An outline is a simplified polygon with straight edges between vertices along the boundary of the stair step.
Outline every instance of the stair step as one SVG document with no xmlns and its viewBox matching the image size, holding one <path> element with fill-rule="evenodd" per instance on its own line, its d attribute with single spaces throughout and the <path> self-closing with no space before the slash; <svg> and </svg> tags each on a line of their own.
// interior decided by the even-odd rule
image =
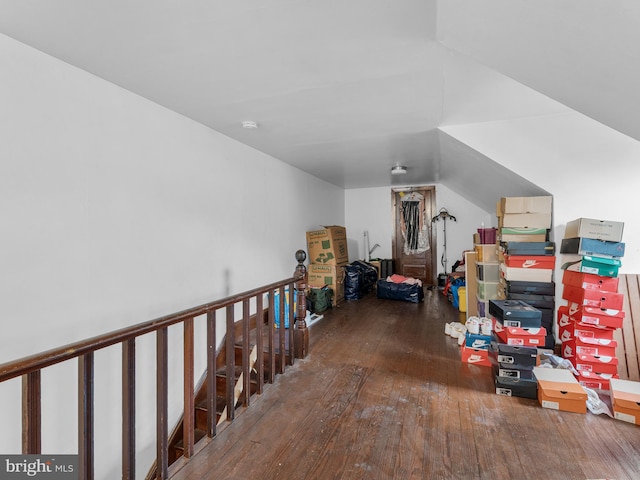
<svg viewBox="0 0 640 480">
<path fill-rule="evenodd" d="M 182 438 L 175 444 L 174 449 L 177 455 L 174 460 L 174 461 L 178 459 L 183 454 L 184 448 L 184 443 Z M 194 429 L 194 443 L 196 443 L 200 440 L 206 436 L 206 431 L 199 429 Z"/>
</svg>

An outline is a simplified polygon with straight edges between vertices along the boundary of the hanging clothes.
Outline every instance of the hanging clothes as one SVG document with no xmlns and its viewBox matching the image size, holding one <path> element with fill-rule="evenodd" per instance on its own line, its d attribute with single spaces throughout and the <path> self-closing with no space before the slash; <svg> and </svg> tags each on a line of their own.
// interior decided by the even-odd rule
<svg viewBox="0 0 640 480">
<path fill-rule="evenodd" d="M 404 243 L 403 250 L 404 254 L 409 255 L 423 253 L 430 249 L 428 230 L 428 225 L 425 219 L 425 212 L 424 197 L 420 194 L 416 192 L 411 192 L 402 196 L 401 204 L 402 220 L 401 224 Z"/>
</svg>

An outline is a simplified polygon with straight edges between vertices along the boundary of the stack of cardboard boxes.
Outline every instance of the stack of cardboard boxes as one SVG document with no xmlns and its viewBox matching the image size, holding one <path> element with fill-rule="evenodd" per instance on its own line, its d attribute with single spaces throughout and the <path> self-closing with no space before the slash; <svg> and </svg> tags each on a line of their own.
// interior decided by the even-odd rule
<svg viewBox="0 0 640 480">
<path fill-rule="evenodd" d="M 309 262 L 308 271 L 308 284 L 310 288 L 322 288 L 326 286 L 333 290 L 333 307 L 344 300 L 344 281 L 345 275 L 344 266 L 348 264 L 349 258 L 347 244 L 346 228 L 341 226 L 327 226 L 322 229 L 306 232 L 307 245 Z"/>
<path fill-rule="evenodd" d="M 625 313 L 623 309 L 624 295 L 618 292 L 618 272 L 624 252 L 625 246 L 622 242 L 623 223 L 582 218 L 567 223 L 560 251 L 563 255 L 563 297 L 569 304 L 558 308 L 558 331 L 562 346 L 561 355 L 570 361 L 579 373 L 578 380 L 581 385 L 595 389 L 610 390 L 610 380 L 618 378 L 618 360 L 616 356 L 617 343 L 614 339 L 614 331 L 622 326 Z"/>
<path fill-rule="evenodd" d="M 555 306 L 555 285 L 553 278 L 556 260 L 555 253 L 555 243 L 548 240 L 552 219 L 552 196 L 537 196 L 533 197 L 502 197 L 496 206 L 499 226 L 499 236 L 498 259 L 500 263 L 500 277 L 497 299 L 520 300 L 541 311 L 541 327 L 545 329 L 545 340 L 539 347 L 554 348 L 555 340 L 553 333 L 553 325 Z"/>
</svg>

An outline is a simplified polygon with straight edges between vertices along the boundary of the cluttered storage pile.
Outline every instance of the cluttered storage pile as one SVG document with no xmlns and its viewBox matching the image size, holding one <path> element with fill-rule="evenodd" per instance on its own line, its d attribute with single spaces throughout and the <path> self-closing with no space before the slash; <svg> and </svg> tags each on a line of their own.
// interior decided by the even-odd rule
<svg viewBox="0 0 640 480">
<path fill-rule="evenodd" d="M 322 229 L 306 232 L 307 246 L 309 259 L 308 274 L 309 296 L 313 299 L 316 289 L 330 290 L 333 307 L 344 300 L 344 289 L 345 267 L 348 263 L 349 257 L 348 252 L 346 228 L 341 226 L 326 226 Z"/>
</svg>

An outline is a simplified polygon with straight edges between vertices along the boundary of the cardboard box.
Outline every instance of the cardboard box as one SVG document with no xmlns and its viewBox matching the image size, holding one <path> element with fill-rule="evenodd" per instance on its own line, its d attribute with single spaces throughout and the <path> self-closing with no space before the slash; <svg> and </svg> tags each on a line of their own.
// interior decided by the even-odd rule
<svg viewBox="0 0 640 480">
<path fill-rule="evenodd" d="M 613 340 L 596 338 L 578 335 L 567 341 L 562 342 L 562 357 L 569 359 L 578 355 L 611 356 L 616 356 L 617 341 Z"/>
<path fill-rule="evenodd" d="M 488 349 L 492 340 L 492 336 L 490 335 L 472 334 L 474 333 L 467 332 L 465 338 L 465 346 L 476 349 Z"/>
<path fill-rule="evenodd" d="M 619 258 L 624 256 L 625 248 L 625 244 L 621 242 L 616 242 L 600 240 L 588 238 L 564 238 L 561 242 L 561 253 L 595 256 L 599 256 L 611 258 Z"/>
<path fill-rule="evenodd" d="M 499 220 L 499 226 L 502 228 L 519 227 L 538 229 L 550 229 L 551 225 L 551 213 L 515 213 L 511 214 L 504 214 Z"/>
<path fill-rule="evenodd" d="M 512 241 L 510 242 L 502 242 L 499 247 L 505 254 L 514 255 L 520 255 L 551 256 L 555 255 L 555 242 L 518 242 Z"/>
<path fill-rule="evenodd" d="M 308 285 L 311 287 L 315 287 L 320 288 L 326 285 L 333 290 L 334 294 L 332 303 L 334 307 L 339 303 L 344 300 L 344 284 L 345 274 L 344 265 L 334 265 L 310 264 L 307 269 L 308 275 Z"/>
<path fill-rule="evenodd" d="M 549 269 L 553 270 L 555 268 L 556 258 L 555 256 L 550 256 L 546 255 L 542 256 L 530 255 L 518 255 L 504 254 L 504 264 L 509 267 L 521 268 L 544 269 Z"/>
<path fill-rule="evenodd" d="M 601 257 L 589 256 L 566 255 L 563 261 L 562 269 L 584 273 L 588 273 L 601 276 L 614 277 L 618 276 L 619 269 L 622 265 L 620 260 Z"/>
<path fill-rule="evenodd" d="M 502 226 L 500 230 L 500 235 L 523 235 L 527 236 L 544 235 L 546 236 L 548 227 L 534 227 L 514 226 L 510 227 Z M 527 238 L 532 238 L 530 237 L 524 237 Z"/>
<path fill-rule="evenodd" d="M 569 311 L 568 306 L 561 306 L 558 310 L 558 334 L 561 342 L 566 342 L 571 340 L 577 336 L 609 340 L 613 340 L 614 336 L 614 330 L 612 329 L 595 325 L 591 325 L 573 320 L 569 315 Z"/>
<path fill-rule="evenodd" d="M 566 300 L 570 303 L 575 303 L 583 306 L 596 307 L 602 309 L 609 309 L 620 310 L 623 308 L 624 294 L 615 292 L 611 292 L 603 290 L 587 289 L 569 285 L 564 285 L 563 289 L 562 298 Z"/>
<path fill-rule="evenodd" d="M 619 282 L 619 277 L 606 277 L 598 275 L 575 271 L 569 270 L 564 270 L 562 284 L 588 289 L 603 290 L 610 292 L 618 292 Z"/>
<path fill-rule="evenodd" d="M 495 380 L 496 394 L 505 396 L 526 398 L 535 399 L 537 398 L 537 382 L 535 379 L 513 378 L 507 377 L 495 376 Z"/>
<path fill-rule="evenodd" d="M 537 269 L 525 268 L 509 267 L 504 264 L 500 264 L 501 275 L 505 280 L 514 281 L 522 281 L 541 282 L 548 283 L 553 281 L 553 269 L 543 269 L 535 268 Z"/>
<path fill-rule="evenodd" d="M 618 374 L 618 359 L 614 356 L 600 356 L 583 354 L 579 354 L 574 357 L 568 359 L 579 372 L 583 371 L 600 374 L 609 374 L 614 375 Z"/>
<path fill-rule="evenodd" d="M 586 405 L 587 395 L 584 389 L 569 370 L 535 367 L 534 374 L 538 383 L 538 399 L 541 406 L 549 409 L 579 413 L 586 413 L 587 409 Z"/>
<path fill-rule="evenodd" d="M 509 293 L 539 295 L 555 295 L 555 282 L 541 282 L 519 281 L 509 281 L 503 278 L 499 281 L 504 284 L 507 293 Z"/>
<path fill-rule="evenodd" d="M 569 310 L 569 317 L 576 321 L 589 325 L 599 326 L 611 329 L 617 329 L 622 327 L 625 316 L 625 312 L 621 310 L 613 310 L 607 309 L 603 310 L 595 307 L 582 306 L 574 303 L 568 304 Z"/>
<path fill-rule="evenodd" d="M 348 263 L 349 260 L 346 231 L 345 227 L 337 226 L 328 226 L 323 229 L 306 232 L 309 261 L 312 264 L 338 265 Z"/>
<path fill-rule="evenodd" d="M 552 213 L 552 196 L 529 196 L 527 197 L 502 197 L 497 204 L 497 216 L 503 216 L 504 214 L 517 213 Z"/>
<path fill-rule="evenodd" d="M 640 382 L 616 379 L 610 379 L 610 388 L 614 415 L 616 419 L 631 423 L 636 425 L 640 425 Z"/>
<path fill-rule="evenodd" d="M 537 309 L 519 300 L 491 300 L 489 303 L 489 313 L 504 327 L 537 328 L 541 328 L 541 323 L 542 313 Z"/>
<path fill-rule="evenodd" d="M 488 349 L 476 349 L 465 346 L 467 345 L 462 345 L 461 350 L 461 362 L 466 363 L 477 365 L 491 367 L 490 361 L 488 357 Z"/>
<path fill-rule="evenodd" d="M 545 344 L 545 339 L 547 332 L 545 328 L 541 327 L 535 328 L 503 327 L 501 323 L 496 320 L 494 323 L 494 329 L 497 336 L 502 342 L 508 345 L 517 346 L 543 347 Z"/>
<path fill-rule="evenodd" d="M 526 346 L 511 345 L 501 342 L 499 338 L 494 333 L 489 349 L 489 357 L 492 361 L 492 363 L 502 368 L 521 370 L 531 370 L 538 364 L 538 351 L 536 347 Z"/>
<path fill-rule="evenodd" d="M 594 389 L 598 389 L 608 391 L 610 390 L 610 380 L 613 378 L 618 378 L 618 375 L 602 374 L 593 373 L 584 371 L 580 371 L 578 377 L 578 383 L 584 387 Z"/>
<path fill-rule="evenodd" d="M 566 224 L 564 238 L 573 238 L 580 237 L 617 242 L 621 242 L 623 233 L 624 223 L 615 221 L 601 220 L 586 218 L 580 218 L 575 220 L 571 221 Z"/>
<path fill-rule="evenodd" d="M 523 243 L 530 242 L 545 242 L 547 239 L 547 233 L 529 234 L 500 234 L 501 242 L 519 242 Z"/>
</svg>

